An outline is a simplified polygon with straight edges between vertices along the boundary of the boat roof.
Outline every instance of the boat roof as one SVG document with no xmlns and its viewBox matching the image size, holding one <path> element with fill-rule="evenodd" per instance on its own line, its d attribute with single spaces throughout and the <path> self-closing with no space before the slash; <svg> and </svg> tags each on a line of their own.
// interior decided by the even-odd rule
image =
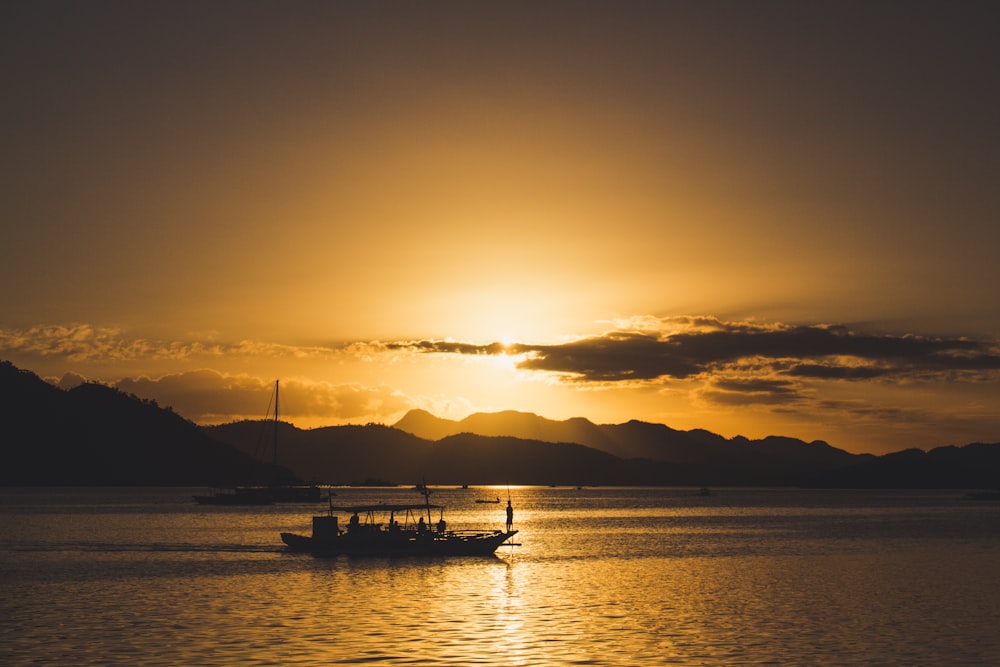
<svg viewBox="0 0 1000 667">
<path fill-rule="evenodd" d="M 443 509 L 443 506 L 432 504 L 421 503 L 419 504 L 386 504 L 364 505 L 342 506 L 330 506 L 331 511 L 354 513 L 380 512 L 396 512 L 416 510 L 423 510 L 428 508 L 435 509 Z"/>
</svg>

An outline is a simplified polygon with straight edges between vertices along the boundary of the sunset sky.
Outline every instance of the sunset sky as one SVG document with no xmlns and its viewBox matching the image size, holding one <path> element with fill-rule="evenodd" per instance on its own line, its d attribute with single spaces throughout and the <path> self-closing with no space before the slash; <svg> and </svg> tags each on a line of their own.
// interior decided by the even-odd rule
<svg viewBox="0 0 1000 667">
<path fill-rule="evenodd" d="M 64 386 L 94 379 L 152 399 L 201 424 L 264 416 L 274 379 L 281 378 L 283 417 L 302 427 L 397 420 L 414 407 L 456 420 L 476 411 L 523 410 L 554 419 L 585 417 L 600 424 L 639 420 L 750 437 L 781 434 L 868 453 L 1000 439 L 1000 13 L 991 2 L 45 2 L 6 1 L 0 11 L 3 86 L 0 203 L 0 357 Z"/>
</svg>

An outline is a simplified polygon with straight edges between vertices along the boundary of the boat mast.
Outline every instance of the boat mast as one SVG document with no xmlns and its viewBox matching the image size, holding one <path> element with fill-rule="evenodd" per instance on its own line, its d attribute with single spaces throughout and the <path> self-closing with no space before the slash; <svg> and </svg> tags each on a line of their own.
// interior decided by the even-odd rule
<svg viewBox="0 0 1000 667">
<path fill-rule="evenodd" d="M 277 466 L 278 456 L 278 430 L 279 408 L 278 400 L 279 400 L 278 394 L 279 388 L 279 380 L 276 380 L 275 385 L 275 408 L 274 431 L 273 454 L 273 464 Z"/>
</svg>

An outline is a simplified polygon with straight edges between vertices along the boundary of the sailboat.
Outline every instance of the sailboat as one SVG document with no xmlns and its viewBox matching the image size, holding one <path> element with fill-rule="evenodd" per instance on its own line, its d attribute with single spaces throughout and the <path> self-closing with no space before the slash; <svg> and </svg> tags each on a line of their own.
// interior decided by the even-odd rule
<svg viewBox="0 0 1000 667">
<path fill-rule="evenodd" d="M 266 505 L 276 503 L 318 503 L 327 499 L 318 485 L 283 485 L 273 484 L 268 486 L 238 486 L 228 490 L 217 490 L 207 495 L 197 495 L 193 497 L 199 504 L 214 505 Z M 278 466 L 279 404 L 279 381 L 275 380 L 274 396 L 273 440 L 272 453 L 272 466 Z"/>
</svg>

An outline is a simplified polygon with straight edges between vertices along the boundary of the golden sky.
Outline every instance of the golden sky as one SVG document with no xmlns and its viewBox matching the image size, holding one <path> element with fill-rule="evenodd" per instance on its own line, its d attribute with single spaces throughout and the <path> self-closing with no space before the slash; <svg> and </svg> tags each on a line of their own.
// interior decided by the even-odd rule
<svg viewBox="0 0 1000 667">
<path fill-rule="evenodd" d="M 0 11 L 0 66 L 3 72 L 0 279 L 0 358 L 67 385 L 89 378 L 165 403 L 201 424 L 263 416 L 271 383 L 281 377 L 285 417 L 300 426 L 395 421 L 413 407 L 451 418 L 506 408 L 610 424 L 636 419 L 748 437 L 781 434 L 872 453 L 1000 439 L 1000 248 L 998 14 L 992 3 L 610 2 L 11 2 Z"/>
</svg>

